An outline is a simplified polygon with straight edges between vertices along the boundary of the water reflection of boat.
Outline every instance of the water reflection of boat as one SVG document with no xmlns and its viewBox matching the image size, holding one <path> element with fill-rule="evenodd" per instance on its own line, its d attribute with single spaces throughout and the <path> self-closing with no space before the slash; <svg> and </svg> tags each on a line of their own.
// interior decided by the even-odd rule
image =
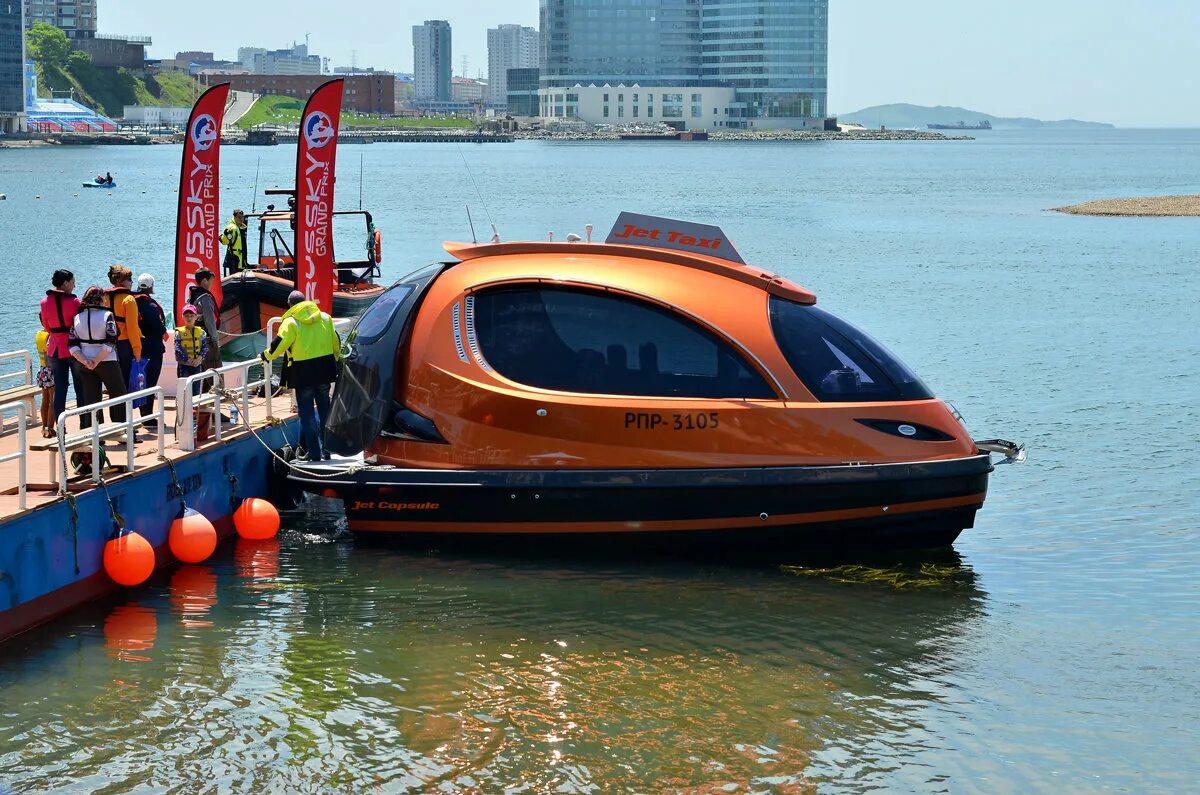
<svg viewBox="0 0 1200 795">
<path fill-rule="evenodd" d="M 878 788 L 930 769 L 912 761 L 914 733 L 925 750 L 947 742 L 965 718 L 947 721 L 946 711 L 962 708 L 962 681 L 978 674 L 978 632 L 988 601 L 969 569 L 962 568 L 953 587 L 907 590 L 876 584 L 851 585 L 756 568 L 666 563 L 613 566 L 573 560 L 533 563 L 519 559 L 409 555 L 374 546 L 292 543 L 281 567 L 270 545 L 236 546 L 232 561 L 214 563 L 215 592 L 205 577 L 159 580 L 130 602 L 93 604 L 57 627 L 24 634 L 0 661 L 8 733 L 29 738 L 19 754 L 9 754 L 3 775 L 11 781 L 36 780 L 52 791 L 69 790 L 96 769 L 121 790 L 139 788 L 149 774 L 164 787 L 188 787 L 208 769 L 239 780 L 262 774 L 262 756 L 244 751 L 248 744 L 272 754 L 271 783 L 280 789 L 307 791 L 316 776 L 355 789 L 500 791 L 518 775 L 532 792 L 553 791 L 569 769 L 575 790 L 719 792 L 722 782 L 741 781 L 745 790 L 781 792 Z M 47 672 L 70 671 L 70 687 L 47 687 Z M 62 746 L 74 747 L 71 766 L 62 765 Z M 167 720 L 187 730 L 163 732 Z M 837 765 L 851 754 L 856 765 Z"/>
<path fill-rule="evenodd" d="M 572 243 L 446 244 L 457 262 L 429 266 L 394 284 L 358 322 L 335 398 L 326 443 L 335 453 L 367 455 L 352 466 L 309 467 L 291 477 L 314 492 L 342 496 L 352 532 L 394 534 L 436 546 L 492 541 L 538 549 L 557 541 L 603 549 L 772 553 L 782 548 L 950 545 L 983 504 L 991 462 L 949 408 L 892 354 L 859 330 L 815 305 L 815 295 L 794 283 L 744 264 L 718 228 L 623 214 L 606 244 Z"/>
</svg>

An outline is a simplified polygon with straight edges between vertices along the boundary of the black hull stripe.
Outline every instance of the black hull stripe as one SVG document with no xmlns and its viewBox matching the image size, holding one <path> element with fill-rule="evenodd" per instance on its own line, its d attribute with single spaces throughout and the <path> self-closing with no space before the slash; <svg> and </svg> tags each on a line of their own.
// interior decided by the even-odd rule
<svg viewBox="0 0 1200 795">
<path fill-rule="evenodd" d="M 530 523 L 696 521 L 753 516 L 797 515 L 818 512 L 851 510 L 980 495 L 980 503 L 987 488 L 988 472 L 948 466 L 931 472 L 925 467 L 896 468 L 888 474 L 904 476 L 880 479 L 870 467 L 849 467 L 861 480 L 834 479 L 758 478 L 758 484 L 750 483 L 755 470 L 723 471 L 721 482 L 713 483 L 703 471 L 692 472 L 695 483 L 667 485 L 626 472 L 619 483 L 610 477 L 589 485 L 578 478 L 570 485 L 461 482 L 457 483 L 420 482 L 404 478 L 429 475 L 429 471 L 362 472 L 353 480 L 332 481 L 296 479 L 319 493 L 331 489 L 345 501 L 347 515 L 353 520 L 459 523 L 499 522 Z M 385 480 L 380 475 L 407 473 L 404 477 Z M 677 480 L 681 473 L 672 471 L 666 481 Z"/>
</svg>

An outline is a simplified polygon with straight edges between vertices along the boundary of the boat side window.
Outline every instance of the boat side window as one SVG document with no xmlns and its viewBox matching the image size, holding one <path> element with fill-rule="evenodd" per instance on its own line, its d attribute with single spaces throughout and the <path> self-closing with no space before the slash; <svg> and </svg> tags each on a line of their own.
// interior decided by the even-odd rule
<svg viewBox="0 0 1200 795">
<path fill-rule="evenodd" d="M 535 286 L 489 289 L 477 295 L 475 303 L 475 326 L 484 358 L 497 372 L 514 381 L 539 388 L 581 393 L 667 397 L 771 399 L 776 393 L 741 354 L 716 335 L 690 319 L 655 304 L 599 290 Z"/>
<path fill-rule="evenodd" d="M 770 321 L 777 343 L 795 373 L 818 400 L 833 402 L 888 401 L 927 399 L 934 396 L 914 373 L 876 341 L 850 324 L 815 306 L 799 304 L 772 295 L 769 303 Z"/>
</svg>

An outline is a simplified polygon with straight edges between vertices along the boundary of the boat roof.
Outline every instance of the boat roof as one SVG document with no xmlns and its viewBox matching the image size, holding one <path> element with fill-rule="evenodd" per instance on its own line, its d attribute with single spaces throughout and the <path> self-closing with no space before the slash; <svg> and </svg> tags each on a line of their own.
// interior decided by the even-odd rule
<svg viewBox="0 0 1200 795">
<path fill-rule="evenodd" d="M 803 304 L 816 304 L 816 294 L 781 276 L 750 265 L 734 263 L 728 260 L 693 252 L 626 244 L 569 242 L 526 241 L 524 242 L 482 243 L 444 242 L 443 247 L 449 254 L 462 262 L 488 257 L 537 254 L 569 255 L 574 254 L 640 259 L 683 266 L 729 278 L 739 282 L 757 287 L 772 295 Z"/>
</svg>

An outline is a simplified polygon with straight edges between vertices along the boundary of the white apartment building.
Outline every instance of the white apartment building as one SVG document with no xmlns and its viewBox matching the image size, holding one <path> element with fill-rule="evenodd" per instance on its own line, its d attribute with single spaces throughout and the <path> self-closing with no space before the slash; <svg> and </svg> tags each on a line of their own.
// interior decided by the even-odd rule
<svg viewBox="0 0 1200 795">
<path fill-rule="evenodd" d="M 733 122 L 738 105 L 735 100 L 735 89 L 731 87 L 693 87 L 687 88 L 619 83 L 615 85 L 577 85 L 567 88 L 539 89 L 540 116 L 546 121 L 578 119 L 590 124 L 647 124 L 664 123 L 682 130 L 705 130 L 739 126 Z"/>
<path fill-rule="evenodd" d="M 452 52 L 452 34 L 450 24 L 444 20 L 426 20 L 423 24 L 412 26 L 414 57 L 414 73 L 415 97 L 417 101 L 437 101 L 446 102 L 451 100 Z"/>
<path fill-rule="evenodd" d="M 175 127 L 182 127 L 186 126 L 192 107 L 166 107 L 125 105 L 123 119 L 128 124 L 155 125 L 165 125 Z"/>
<path fill-rule="evenodd" d="M 514 24 L 503 24 L 488 30 L 487 38 L 488 50 L 488 103 L 494 107 L 504 107 L 507 102 L 507 70 L 511 68 L 536 68 L 539 62 L 539 35 L 535 29 Z"/>
</svg>

